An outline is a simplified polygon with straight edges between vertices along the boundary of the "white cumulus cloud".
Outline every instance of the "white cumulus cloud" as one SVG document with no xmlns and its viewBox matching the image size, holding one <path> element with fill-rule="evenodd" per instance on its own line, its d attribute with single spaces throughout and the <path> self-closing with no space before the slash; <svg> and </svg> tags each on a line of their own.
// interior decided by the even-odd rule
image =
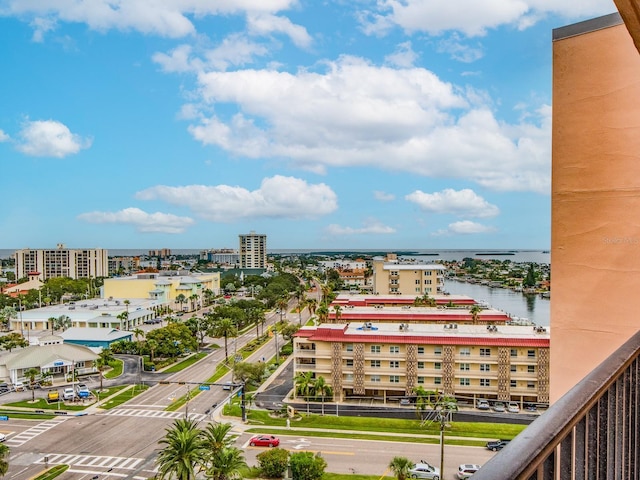
<svg viewBox="0 0 640 480">
<path fill-rule="evenodd" d="M 328 234 L 336 236 L 356 235 L 373 234 L 388 234 L 395 233 L 396 229 L 385 225 L 376 219 L 365 219 L 361 227 L 342 226 L 337 224 L 328 225 L 325 230 Z"/>
<path fill-rule="evenodd" d="M 71 132 L 67 126 L 60 122 L 53 120 L 26 121 L 19 133 L 19 142 L 17 146 L 18 150 L 27 155 L 62 158 L 69 155 L 78 153 L 81 149 L 85 149 L 91 146 L 92 140 L 88 138 L 84 138 Z"/>
<path fill-rule="evenodd" d="M 252 158 L 286 158 L 294 167 L 323 174 L 330 167 L 364 166 L 431 177 L 463 178 L 495 190 L 512 191 L 532 191 L 548 194 L 550 187 L 550 109 L 542 108 L 532 112 L 518 123 L 510 124 L 497 120 L 485 95 L 443 81 L 425 68 L 393 68 L 373 65 L 361 58 L 344 56 L 335 61 L 326 63 L 323 71 L 301 70 L 295 73 L 253 69 L 203 73 L 198 76 L 201 114 L 188 128 L 194 138 L 205 144 L 220 147 L 236 155 Z M 217 104 L 234 105 L 236 112 L 226 119 L 219 113 L 212 115 L 206 112 Z"/>
<path fill-rule="evenodd" d="M 493 217 L 499 214 L 499 208 L 490 203 L 470 189 L 455 190 L 451 189 L 446 189 L 442 191 L 431 193 L 426 193 L 419 190 L 405 196 L 405 199 L 419 206 L 421 210 L 431 213 L 442 214 L 452 214 L 464 217 Z"/>
<path fill-rule="evenodd" d="M 299 47 L 305 48 L 310 46 L 312 39 L 305 28 L 299 25 L 293 24 L 288 18 L 267 13 L 261 13 L 259 14 L 248 14 L 247 21 L 249 32 L 255 35 L 268 35 L 272 33 L 281 33 L 289 36 L 293 43 Z"/>
<path fill-rule="evenodd" d="M 395 195 L 381 191 L 374 191 L 374 197 L 376 200 L 383 201 L 391 201 L 395 199 Z"/>
<path fill-rule="evenodd" d="M 0 143 L 8 141 L 10 138 L 10 136 L 1 129 L 0 130 Z"/>
<path fill-rule="evenodd" d="M 448 225 L 447 229 L 437 231 L 432 234 L 432 236 L 468 235 L 475 234 L 492 233 L 497 230 L 493 227 L 466 220 L 464 221 L 455 222 Z"/>
<path fill-rule="evenodd" d="M 136 193 L 136 198 L 144 200 L 161 200 L 170 204 L 189 208 L 195 215 L 211 221 L 220 222 L 232 222 L 238 219 L 255 218 L 285 218 L 292 219 L 320 217 L 337 210 L 337 196 L 330 187 L 324 184 L 310 184 L 301 179 L 281 175 L 263 179 L 259 189 L 251 191 L 238 186 L 220 185 L 215 186 L 199 185 L 177 186 L 155 186 Z"/>
<path fill-rule="evenodd" d="M 160 233 L 179 234 L 184 232 L 186 228 L 194 224 L 194 220 L 188 217 L 182 217 L 171 214 L 157 212 L 155 213 L 149 213 L 137 208 L 127 208 L 116 212 L 101 212 L 97 211 L 80 214 L 78 218 L 83 221 L 96 224 L 120 224 L 133 225 L 140 233 Z"/>
</svg>

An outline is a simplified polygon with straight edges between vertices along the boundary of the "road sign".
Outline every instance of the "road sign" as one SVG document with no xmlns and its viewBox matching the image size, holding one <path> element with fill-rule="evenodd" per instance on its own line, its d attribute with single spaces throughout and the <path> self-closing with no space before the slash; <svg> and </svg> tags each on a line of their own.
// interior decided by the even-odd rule
<svg viewBox="0 0 640 480">
<path fill-rule="evenodd" d="M 210 390 L 210 386 L 208 385 L 199 385 L 199 390 L 203 391 L 207 391 Z"/>
<path fill-rule="evenodd" d="M 4 415 L 0 415 L 0 421 L 6 421 L 8 420 L 8 416 Z"/>
</svg>

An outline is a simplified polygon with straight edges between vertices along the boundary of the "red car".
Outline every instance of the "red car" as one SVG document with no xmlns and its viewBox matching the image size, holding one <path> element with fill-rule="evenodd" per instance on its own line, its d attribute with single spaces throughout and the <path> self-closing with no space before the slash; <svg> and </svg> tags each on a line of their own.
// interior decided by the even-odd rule
<svg viewBox="0 0 640 480">
<path fill-rule="evenodd" d="M 260 446 L 275 447 L 279 446 L 280 442 L 279 438 L 272 435 L 258 435 L 251 438 L 249 442 L 249 446 Z"/>
</svg>

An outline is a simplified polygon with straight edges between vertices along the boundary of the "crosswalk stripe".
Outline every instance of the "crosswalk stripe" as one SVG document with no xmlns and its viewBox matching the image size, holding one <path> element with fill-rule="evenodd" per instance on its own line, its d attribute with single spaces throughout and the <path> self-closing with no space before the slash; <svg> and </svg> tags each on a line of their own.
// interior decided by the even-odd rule
<svg viewBox="0 0 640 480">
<path fill-rule="evenodd" d="M 117 408 L 101 413 L 101 415 L 116 416 L 139 417 L 165 419 L 175 419 L 184 417 L 184 413 L 175 411 L 163 411 L 149 410 L 131 409 Z M 189 418 L 197 421 L 201 421 L 207 418 L 208 415 L 196 413 L 189 413 Z"/>
</svg>

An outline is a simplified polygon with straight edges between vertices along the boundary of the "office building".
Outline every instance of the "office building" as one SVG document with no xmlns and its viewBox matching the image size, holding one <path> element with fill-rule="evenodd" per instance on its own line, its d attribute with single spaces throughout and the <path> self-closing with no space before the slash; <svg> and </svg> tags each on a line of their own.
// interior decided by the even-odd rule
<svg viewBox="0 0 640 480">
<path fill-rule="evenodd" d="M 104 249 L 69 249 L 59 243 L 55 249 L 24 249 L 18 250 L 14 253 L 16 273 L 16 278 L 20 279 L 37 272 L 39 280 L 44 281 L 50 278 L 67 277 L 74 279 L 85 278 L 107 277 L 109 273 L 108 252 Z"/>
<path fill-rule="evenodd" d="M 267 236 L 263 234 L 257 234 L 253 231 L 248 234 L 243 234 L 239 235 L 239 260 L 241 269 L 267 269 Z"/>
</svg>

